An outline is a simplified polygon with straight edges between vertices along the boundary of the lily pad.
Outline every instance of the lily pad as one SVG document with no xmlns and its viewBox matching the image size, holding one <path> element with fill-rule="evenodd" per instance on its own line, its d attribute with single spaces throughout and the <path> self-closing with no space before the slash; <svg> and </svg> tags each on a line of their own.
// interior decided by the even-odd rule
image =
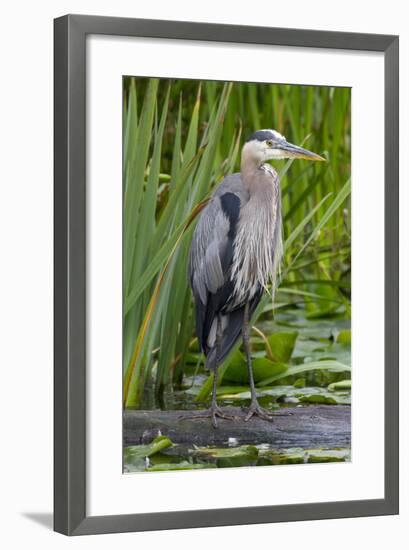
<svg viewBox="0 0 409 550">
<path fill-rule="evenodd" d="M 307 462 L 307 456 L 305 450 L 301 448 L 290 448 L 285 450 L 265 449 L 260 452 L 258 465 L 269 465 L 292 464 L 302 464 Z"/>
<path fill-rule="evenodd" d="M 217 395 L 218 397 L 233 396 L 233 397 L 238 394 L 249 391 L 249 386 L 247 385 L 223 385 L 218 388 L 217 389 Z"/>
<path fill-rule="evenodd" d="M 295 380 L 293 386 L 296 388 L 301 388 L 305 387 L 306 383 L 306 379 L 304 377 L 300 377 Z"/>
<path fill-rule="evenodd" d="M 196 447 L 195 452 L 201 455 L 205 455 L 214 458 L 233 458 L 237 457 L 248 456 L 257 457 L 259 452 L 257 447 L 253 445 L 241 445 L 243 446 L 231 447 Z"/>
<path fill-rule="evenodd" d="M 350 392 L 341 393 L 330 392 L 325 388 L 316 386 L 304 387 L 300 388 L 288 385 L 280 385 L 277 386 L 258 388 L 258 394 L 272 397 L 281 402 L 294 402 L 291 400 L 295 399 L 304 404 L 350 404 Z"/>
<path fill-rule="evenodd" d="M 308 339 L 298 338 L 295 347 L 293 355 L 293 359 L 300 358 L 310 357 L 314 357 L 316 353 L 319 353 L 327 349 L 331 341 L 327 340 L 322 342 L 312 339 Z"/>
<path fill-rule="evenodd" d="M 350 345 L 351 343 L 351 330 L 349 329 L 345 330 L 341 330 L 338 334 L 336 340 L 336 342 L 342 344 L 346 344 Z"/>
<path fill-rule="evenodd" d="M 321 394 L 316 394 L 318 395 L 312 395 L 302 396 L 299 398 L 302 403 L 325 404 L 333 405 L 337 404 L 337 400 L 334 397 Z"/>
<path fill-rule="evenodd" d="M 139 445 L 129 446 L 124 449 L 124 462 L 130 464 L 137 462 L 144 458 L 149 457 L 158 452 L 172 445 L 172 441 L 168 437 L 164 436 L 157 436 L 151 443 L 147 445 Z"/>
<path fill-rule="evenodd" d="M 350 392 L 341 393 L 329 392 L 324 389 L 319 388 L 320 392 L 314 393 L 309 393 L 301 395 L 297 395 L 301 403 L 308 404 L 343 405 L 348 405 L 351 403 Z"/>
<path fill-rule="evenodd" d="M 186 462 L 162 464 L 158 464 L 148 467 L 145 471 L 151 472 L 166 471 L 189 470 L 194 470 L 212 468 L 216 468 L 217 465 L 209 462 L 205 464 L 194 463 L 190 463 L 186 461 Z"/>
<path fill-rule="evenodd" d="M 338 462 L 345 462 L 350 460 L 350 449 L 312 449 L 291 448 L 278 450 L 272 449 L 260 449 L 258 465 L 269 465 L 315 463 Z"/>
<path fill-rule="evenodd" d="M 264 357 L 257 357 L 252 360 L 254 380 L 258 382 L 266 378 L 285 372 L 289 366 L 285 364 L 274 362 Z M 240 351 L 236 351 L 232 358 L 232 359 L 227 368 L 223 378 L 228 381 L 239 383 L 239 384 L 248 383 L 249 380 L 248 375 L 248 367 L 243 355 Z"/>
<path fill-rule="evenodd" d="M 328 387 L 288 385 L 261 386 L 257 386 L 257 394 L 260 399 L 269 397 L 271 400 L 268 407 L 274 409 L 276 403 L 285 403 L 296 404 L 300 402 L 306 404 L 350 404 L 350 392 L 346 390 L 333 392 L 328 391 Z M 219 400 L 249 400 L 251 396 L 249 389 L 244 386 L 221 386 L 218 391 L 218 396 Z"/>
<path fill-rule="evenodd" d="M 311 463 L 334 462 L 341 462 L 350 461 L 351 454 L 349 449 L 310 449 L 306 451 L 308 455 L 308 462 Z"/>
<path fill-rule="evenodd" d="M 336 372 L 351 371 L 351 367 L 336 361 L 326 360 L 328 361 L 316 361 L 290 367 L 288 370 L 282 373 L 274 375 L 266 379 L 262 380 L 259 384 L 260 387 L 269 385 L 277 380 L 293 375 L 297 375 L 301 373 L 306 372 L 317 370 L 330 370 Z"/>
<path fill-rule="evenodd" d="M 328 385 L 328 390 L 331 391 L 346 391 L 351 390 L 351 379 L 346 379 L 348 380 L 344 380 L 332 383 Z"/>
<path fill-rule="evenodd" d="M 259 452 L 257 446 L 247 445 L 234 447 L 224 447 L 220 448 L 212 447 L 200 447 L 196 449 L 197 455 L 201 457 L 207 457 L 215 461 L 219 468 L 228 467 L 251 466 L 256 464 Z"/>
<path fill-rule="evenodd" d="M 276 332 L 272 334 L 268 337 L 268 341 L 275 361 L 279 363 L 287 363 L 290 359 L 292 355 L 297 338 L 299 332 L 296 331 L 292 332 Z"/>
<path fill-rule="evenodd" d="M 298 363 L 303 362 L 307 362 L 323 360 L 335 360 L 345 364 L 350 365 L 351 361 L 351 352 L 350 345 L 342 343 L 332 343 L 329 339 L 324 341 L 306 340 L 299 338 L 296 345 L 293 356 L 293 360 Z"/>
</svg>

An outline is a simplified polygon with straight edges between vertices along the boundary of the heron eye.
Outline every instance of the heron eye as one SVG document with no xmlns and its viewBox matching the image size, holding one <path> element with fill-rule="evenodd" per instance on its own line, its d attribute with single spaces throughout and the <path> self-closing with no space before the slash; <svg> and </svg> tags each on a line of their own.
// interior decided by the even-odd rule
<svg viewBox="0 0 409 550">
<path fill-rule="evenodd" d="M 271 140 L 267 140 L 266 142 L 267 146 L 272 147 L 273 145 L 273 141 Z"/>
</svg>

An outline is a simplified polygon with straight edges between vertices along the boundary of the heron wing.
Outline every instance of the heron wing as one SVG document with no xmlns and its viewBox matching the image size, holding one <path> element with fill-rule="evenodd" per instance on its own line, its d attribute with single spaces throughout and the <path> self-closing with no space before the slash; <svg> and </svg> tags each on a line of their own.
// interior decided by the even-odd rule
<svg viewBox="0 0 409 550">
<path fill-rule="evenodd" d="M 224 321 L 224 330 L 221 345 L 220 356 L 217 358 L 217 350 L 215 346 L 207 350 L 206 367 L 213 370 L 220 364 L 221 364 L 230 352 L 240 337 L 242 333 L 244 313 L 244 305 L 222 316 L 222 321 Z M 255 294 L 249 303 L 249 313 L 250 319 L 255 311 L 263 293 L 263 288 L 260 286 Z"/>
<path fill-rule="evenodd" d="M 209 339 L 212 329 L 215 325 L 214 321 L 217 315 L 227 303 L 233 291 L 233 284 L 230 278 L 230 270 L 233 258 L 234 240 L 242 202 L 247 200 L 247 194 L 244 188 L 239 174 L 235 174 L 224 179 L 214 194 L 210 202 L 201 215 L 194 234 L 190 255 L 190 278 L 196 306 L 196 324 L 198 336 L 204 353 L 209 352 Z"/>
</svg>

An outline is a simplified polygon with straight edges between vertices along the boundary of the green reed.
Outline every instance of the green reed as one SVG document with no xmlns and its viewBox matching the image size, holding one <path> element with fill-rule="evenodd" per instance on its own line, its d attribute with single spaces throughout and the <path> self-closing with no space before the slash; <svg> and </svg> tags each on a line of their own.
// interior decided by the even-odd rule
<svg viewBox="0 0 409 550">
<path fill-rule="evenodd" d="M 147 380 L 153 383 L 158 396 L 165 388 L 180 382 L 183 376 L 186 355 L 195 337 L 193 308 L 187 273 L 188 252 L 196 215 L 200 212 L 215 185 L 227 174 L 239 170 L 241 147 L 245 138 L 258 128 L 275 128 L 289 139 L 327 157 L 328 163 L 288 162 L 277 167 L 281 174 L 284 234 L 286 242 L 282 286 L 286 287 L 285 300 L 290 303 L 301 296 L 311 317 L 339 312 L 341 301 L 343 314 L 349 315 L 350 235 L 350 89 L 344 88 L 199 81 L 165 80 L 126 77 L 124 81 L 124 148 L 123 163 L 124 219 L 123 280 L 124 296 L 124 406 L 139 407 Z"/>
</svg>

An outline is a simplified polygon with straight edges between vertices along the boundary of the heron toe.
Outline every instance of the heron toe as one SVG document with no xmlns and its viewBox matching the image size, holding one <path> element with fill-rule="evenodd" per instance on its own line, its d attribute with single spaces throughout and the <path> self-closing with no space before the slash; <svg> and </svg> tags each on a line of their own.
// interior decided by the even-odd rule
<svg viewBox="0 0 409 550">
<path fill-rule="evenodd" d="M 270 412 L 260 406 L 257 401 L 251 403 L 248 411 L 246 416 L 244 420 L 246 422 L 254 416 L 258 416 L 258 417 L 269 421 L 273 421 L 275 417 L 280 416 L 288 416 L 293 413 Z"/>
<path fill-rule="evenodd" d="M 207 409 L 193 412 L 188 415 L 181 415 L 180 418 L 182 420 L 189 419 L 193 420 L 197 419 L 210 418 L 214 428 L 217 428 L 217 418 L 227 420 L 231 420 L 233 421 L 238 420 L 239 417 L 231 414 L 226 413 L 218 406 L 214 406 Z"/>
</svg>

